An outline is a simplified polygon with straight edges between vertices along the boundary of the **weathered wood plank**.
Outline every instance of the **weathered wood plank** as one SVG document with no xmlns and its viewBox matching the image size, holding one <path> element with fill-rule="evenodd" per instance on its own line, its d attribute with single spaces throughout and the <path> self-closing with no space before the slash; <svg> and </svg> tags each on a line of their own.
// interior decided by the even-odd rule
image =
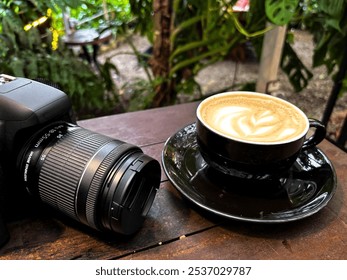
<svg viewBox="0 0 347 280">
<path fill-rule="evenodd" d="M 214 223 L 201 215 L 192 208 L 189 207 L 188 202 L 182 199 L 178 193 L 169 182 L 165 181 L 161 185 L 152 207 L 144 224 L 142 229 L 135 236 L 126 237 L 118 235 L 104 234 L 96 232 L 77 223 L 65 217 L 58 217 L 48 211 L 42 211 L 41 215 L 14 222 L 9 224 L 9 229 L 11 236 L 10 242 L 0 249 L 0 259 L 101 259 L 116 258 L 166 241 L 178 238 L 183 235 L 202 230 L 211 227 Z"/>
<path fill-rule="evenodd" d="M 149 250 L 126 256 L 124 259 L 224 259 L 339 259 L 347 259 L 347 247 L 346 224 L 335 216 L 337 215 L 326 208 L 319 213 L 306 219 L 292 223 L 276 225 L 266 225 L 235 222 L 229 222 L 222 226 L 217 226 L 202 232 L 176 240 L 170 243 L 155 247 Z M 346 236 L 342 241 L 341 236 Z"/>
<path fill-rule="evenodd" d="M 171 106 L 158 108 L 144 111 L 134 112 L 97 118 L 88 120 L 80 121 L 79 125 L 83 127 L 115 138 L 123 141 L 142 146 L 167 141 L 165 140 L 182 127 L 195 121 L 195 113 L 198 103 L 186 103 L 188 104 L 183 104 L 178 107 Z"/>
</svg>

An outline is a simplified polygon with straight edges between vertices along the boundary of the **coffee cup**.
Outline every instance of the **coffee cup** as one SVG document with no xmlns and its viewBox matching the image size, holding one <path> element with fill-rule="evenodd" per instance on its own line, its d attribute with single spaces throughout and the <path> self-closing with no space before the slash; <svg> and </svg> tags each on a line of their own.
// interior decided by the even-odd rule
<svg viewBox="0 0 347 280">
<path fill-rule="evenodd" d="M 289 170 L 297 158 L 301 151 L 315 146 L 325 138 L 326 132 L 325 126 L 317 120 L 310 119 L 296 106 L 282 99 L 264 93 L 237 91 L 239 92 L 227 92 L 214 95 L 207 98 L 200 103 L 196 111 L 197 120 L 196 125 L 197 141 L 201 155 L 209 166 L 226 174 L 243 178 L 260 179 L 280 175 Z M 315 128 L 312 135 L 306 138 L 310 128 Z"/>
</svg>

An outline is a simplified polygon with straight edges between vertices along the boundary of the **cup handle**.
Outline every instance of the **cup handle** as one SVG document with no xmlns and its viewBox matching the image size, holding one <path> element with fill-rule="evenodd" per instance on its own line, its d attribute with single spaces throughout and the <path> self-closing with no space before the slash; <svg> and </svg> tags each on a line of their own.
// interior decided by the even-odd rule
<svg viewBox="0 0 347 280">
<path fill-rule="evenodd" d="M 315 146 L 318 144 L 325 138 L 326 134 L 326 129 L 324 125 L 319 121 L 314 119 L 309 119 L 309 124 L 310 128 L 312 127 L 316 128 L 316 129 L 313 135 L 309 138 L 305 140 L 303 144 L 302 149 L 307 149 L 311 147 Z"/>
</svg>

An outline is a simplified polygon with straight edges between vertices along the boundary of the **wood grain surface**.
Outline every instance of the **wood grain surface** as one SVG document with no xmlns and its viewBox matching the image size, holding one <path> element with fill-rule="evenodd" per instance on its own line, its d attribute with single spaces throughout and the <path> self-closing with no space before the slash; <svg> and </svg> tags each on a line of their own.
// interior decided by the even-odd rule
<svg viewBox="0 0 347 280">
<path fill-rule="evenodd" d="M 299 221 L 289 223 L 273 225 L 256 224 L 223 219 L 207 213 L 193 205 L 181 196 L 169 181 L 163 171 L 160 188 L 143 226 L 139 232 L 131 236 L 100 233 L 79 224 L 40 205 L 34 213 L 24 218 L 8 223 L 10 241 L 0 249 L 0 259 L 347 259 L 347 154 L 327 141 L 323 141 L 319 146 L 332 162 L 336 170 L 338 181 L 338 187 L 335 195 L 328 205 L 317 214 Z M 186 125 L 195 121 L 195 113 L 197 102 L 179 105 L 79 121 L 80 126 L 139 146 L 148 154 L 160 161 L 163 147 L 167 138 Z"/>
</svg>

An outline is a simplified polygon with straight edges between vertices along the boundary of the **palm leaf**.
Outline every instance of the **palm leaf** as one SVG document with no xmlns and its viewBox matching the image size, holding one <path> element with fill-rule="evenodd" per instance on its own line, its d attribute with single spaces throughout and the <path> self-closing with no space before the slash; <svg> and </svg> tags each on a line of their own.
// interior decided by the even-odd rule
<svg viewBox="0 0 347 280">
<path fill-rule="evenodd" d="M 191 18 L 185 21 L 184 21 L 177 26 L 172 32 L 170 39 L 171 42 L 174 42 L 178 34 L 183 30 L 199 22 L 205 18 L 207 16 L 203 15 L 198 15 L 196 16 Z"/>
<path fill-rule="evenodd" d="M 222 53 L 224 52 L 226 53 L 230 48 L 230 44 L 227 45 L 222 47 L 216 48 L 208 52 L 202 53 L 201 55 L 197 56 L 184 60 L 173 66 L 170 72 L 170 76 L 171 76 L 179 70 L 190 65 L 200 61 L 206 58 L 210 57 L 214 55 L 220 54 L 220 58 L 222 58 L 225 54 Z"/>
<path fill-rule="evenodd" d="M 200 41 L 192 42 L 182 46 L 176 48 L 174 52 L 171 54 L 170 58 L 170 62 L 172 62 L 175 56 L 179 55 L 180 54 L 191 50 L 194 49 L 206 46 L 216 41 L 216 38 L 211 38 L 213 39 L 208 39 Z"/>
</svg>

